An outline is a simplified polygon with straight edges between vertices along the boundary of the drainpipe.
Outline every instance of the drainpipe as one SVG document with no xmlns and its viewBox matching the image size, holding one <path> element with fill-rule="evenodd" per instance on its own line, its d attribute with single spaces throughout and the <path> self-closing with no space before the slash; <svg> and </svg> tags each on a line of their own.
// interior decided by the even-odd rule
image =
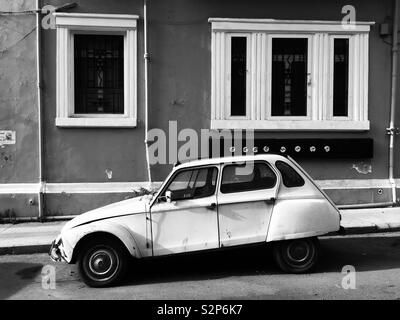
<svg viewBox="0 0 400 320">
<path fill-rule="evenodd" d="M 392 48 L 392 67 L 391 90 L 390 122 L 389 127 L 387 129 L 387 133 L 390 139 L 389 142 L 389 168 L 388 166 L 389 181 L 391 185 L 392 193 L 392 201 L 394 204 L 397 202 L 396 191 L 396 185 L 394 177 L 394 136 L 399 133 L 399 129 L 395 127 L 394 120 L 395 122 L 395 115 L 397 87 L 397 75 L 398 43 L 398 0 L 393 0 L 394 11 L 393 14 L 393 25 Z"/>
<path fill-rule="evenodd" d="M 38 220 L 43 220 L 44 216 L 44 203 L 43 194 L 44 190 L 43 171 L 43 160 L 42 119 L 42 98 L 41 81 L 42 77 L 41 58 L 41 49 L 40 51 L 41 43 L 41 0 L 36 0 L 36 57 L 37 86 L 37 95 L 38 117 L 38 178 L 39 182 L 38 199 Z"/>
<path fill-rule="evenodd" d="M 145 61 L 144 70 L 144 74 L 145 72 L 144 79 L 145 95 L 144 99 L 145 113 L 145 138 L 144 143 L 145 141 L 146 157 L 147 171 L 149 188 L 151 188 L 152 181 L 151 174 L 150 161 L 149 152 L 148 129 L 148 99 L 149 101 L 148 94 L 148 70 L 149 58 L 147 38 L 148 34 L 147 25 L 147 0 L 144 0 L 144 63 Z"/>
</svg>

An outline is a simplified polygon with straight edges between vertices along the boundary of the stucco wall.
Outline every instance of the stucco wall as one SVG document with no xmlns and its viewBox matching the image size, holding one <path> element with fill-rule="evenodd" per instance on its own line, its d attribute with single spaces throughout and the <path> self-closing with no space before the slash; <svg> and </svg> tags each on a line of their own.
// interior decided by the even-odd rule
<svg viewBox="0 0 400 320">
<path fill-rule="evenodd" d="M 36 182 L 38 175 L 38 158 L 37 147 L 38 143 L 37 124 L 36 68 L 35 14 L 27 15 L 0 15 L 0 130 L 11 130 L 16 131 L 16 144 L 0 146 L 0 183 L 17 183 Z M 34 9 L 35 5 L 35 0 L 0 0 L 0 11 L 16 11 Z"/>
<path fill-rule="evenodd" d="M 42 34 L 43 40 L 42 46 L 43 54 L 43 87 L 45 135 L 44 141 L 45 147 L 44 175 L 47 182 L 97 182 L 120 181 L 146 181 L 147 177 L 145 169 L 144 129 L 143 120 L 144 111 L 143 106 L 143 86 L 144 80 L 143 69 L 143 34 L 142 1 L 117 1 L 93 0 L 77 1 L 78 7 L 68 12 L 88 12 L 92 13 L 137 14 L 141 17 L 138 23 L 138 70 L 138 127 L 131 129 L 99 128 L 59 128 L 55 126 L 56 110 L 56 31 L 51 29 L 44 30 Z M 62 5 L 66 1 L 50 1 L 46 4 L 57 6 Z M 106 171 L 112 171 L 112 179 L 108 178 Z"/>
<path fill-rule="evenodd" d="M 0 145 L 0 184 L 11 183 L 23 183 L 38 182 L 38 137 L 37 130 L 38 126 L 37 111 L 36 78 L 36 63 L 35 14 L 26 15 L 0 15 L 0 130 L 11 130 L 16 132 L 16 143 Z M 18 215 L 37 217 L 37 199 L 35 194 L 0 194 L 0 218 L 13 218 Z M 35 0 L 0 0 L 0 11 L 17 11 L 35 9 Z"/>
<path fill-rule="evenodd" d="M 178 130 L 189 127 L 198 130 L 210 127 L 211 33 L 208 17 L 230 17 L 294 19 L 339 20 L 344 16 L 340 11 L 345 1 L 304 1 L 284 0 L 277 2 L 254 0 L 245 1 L 177 0 L 150 0 L 148 4 L 149 26 L 150 78 L 150 128 L 160 128 L 167 132 L 169 120 L 178 120 Z M 138 73 L 139 77 L 138 98 L 138 127 L 133 129 L 63 129 L 55 127 L 55 30 L 43 31 L 44 72 L 45 132 L 45 174 L 47 182 L 93 182 L 110 181 L 104 171 L 109 170 L 113 172 L 112 181 L 146 181 L 143 135 L 143 34 L 142 1 L 114 1 L 112 7 L 106 0 L 77 1 L 78 7 L 72 11 L 100 13 L 116 13 L 139 14 L 138 33 Z M 380 39 L 378 24 L 370 31 L 370 47 L 369 118 L 372 126 L 368 132 L 346 133 L 257 132 L 255 137 L 274 138 L 294 138 L 319 137 L 323 138 L 370 137 L 374 138 L 374 158 L 353 160 L 301 160 L 304 166 L 315 179 L 382 179 L 387 177 L 387 137 L 385 133 L 389 118 L 390 92 L 390 47 Z M 382 22 L 391 14 L 391 1 L 358 1 L 351 3 L 356 7 L 356 20 Z M 170 169 L 169 165 L 154 165 L 153 170 L 153 180 L 162 180 Z M 362 168 L 371 165 L 372 172 L 366 173 Z M 50 1 L 56 6 L 63 1 Z"/>
<path fill-rule="evenodd" d="M 230 1 L 189 1 L 175 0 L 167 1 L 156 0 L 150 1 L 149 12 L 151 12 L 150 27 L 150 34 L 152 62 L 152 89 L 150 114 L 151 126 L 165 128 L 169 119 L 179 119 L 178 128 L 209 128 L 210 102 L 211 58 L 210 54 L 211 28 L 207 21 L 209 17 L 260 18 L 291 19 L 342 20 L 341 8 L 348 2 L 342 1 L 260 1 L 256 0 L 242 1 L 238 0 Z M 372 127 L 368 132 L 354 133 L 336 133 L 320 132 L 316 133 L 286 132 L 257 132 L 255 137 L 272 138 L 361 138 L 372 137 L 374 141 L 374 159 L 340 160 L 299 160 L 315 179 L 356 179 L 387 178 L 388 138 L 384 133 L 389 121 L 390 87 L 390 47 L 379 38 L 379 25 L 375 25 L 370 32 L 369 97 L 369 118 Z M 356 20 L 383 22 L 386 16 L 391 16 L 391 1 L 353 1 L 356 11 Z M 155 170 L 155 176 L 160 178 L 165 175 L 165 168 L 158 166 Z M 371 165 L 372 173 L 360 173 L 365 166 Z"/>
<path fill-rule="evenodd" d="M 248 0 L 148 0 L 150 66 L 149 71 L 150 105 L 149 115 L 151 128 L 161 128 L 168 134 L 168 120 L 178 120 L 178 130 L 186 128 L 201 129 L 210 127 L 211 69 L 211 26 L 207 20 L 211 17 L 340 20 L 343 16 L 341 9 L 347 1 L 286 0 L 276 1 Z M 138 14 L 138 126 L 131 129 L 105 128 L 60 128 L 55 126 L 56 108 L 56 31 L 51 29 L 42 30 L 44 141 L 44 178 L 49 183 L 147 181 L 144 141 L 144 71 L 143 48 L 143 0 L 116 0 L 112 2 L 105 0 L 75 0 L 78 6 L 68 12 Z M 21 37 L 33 29 L 35 20 L 34 15 L 0 16 L 0 50 L 16 43 L 8 52 L 0 53 L 0 129 L 17 130 L 17 143 L 0 148 L 0 183 L 27 182 L 36 182 L 38 174 L 35 49 L 34 32 L 20 42 Z M 379 37 L 379 24 L 392 15 L 392 0 L 357 0 L 350 3 L 356 7 L 356 19 L 362 21 L 376 21 L 370 32 L 369 89 L 369 118 L 372 128 L 367 132 L 255 132 L 258 138 L 374 138 L 374 159 L 340 159 L 332 160 L 312 159 L 299 161 L 315 179 L 387 179 L 388 151 L 388 136 L 384 133 L 389 121 L 390 93 L 391 47 Z M 110 195 L 83 194 L 70 196 L 65 194 L 46 196 L 46 215 L 76 214 L 99 205 L 124 198 L 127 194 Z M 343 191 L 329 191 L 338 203 L 381 201 L 389 199 L 389 190 L 385 189 L 380 197 L 375 189 L 361 193 L 357 191 L 349 196 L 343 196 Z M 32 9 L 35 1 L 24 1 L 0 0 L 0 11 Z M 17 207 L 20 215 L 32 215 L 31 207 L 24 209 L 30 195 L 25 195 L 21 201 L 12 200 L 21 197 L 6 198 L 7 208 Z M 152 167 L 153 180 L 158 181 L 164 179 L 170 169 L 171 165 L 156 165 Z M 65 4 L 63 0 L 50 0 L 45 3 L 57 6 Z M 396 156 L 396 177 L 399 177 L 400 167 Z M 400 138 L 395 144 L 400 151 Z M 400 111 L 396 121 L 400 122 Z"/>
</svg>

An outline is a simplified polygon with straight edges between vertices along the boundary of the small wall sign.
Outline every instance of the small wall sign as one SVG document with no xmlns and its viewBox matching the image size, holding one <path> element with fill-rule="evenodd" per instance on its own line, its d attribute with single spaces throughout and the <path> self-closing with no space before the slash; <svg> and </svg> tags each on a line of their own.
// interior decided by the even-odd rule
<svg viewBox="0 0 400 320">
<path fill-rule="evenodd" d="M 11 144 L 15 144 L 16 142 L 16 132 L 14 131 L 4 130 L 0 130 L 0 145 Z"/>
</svg>

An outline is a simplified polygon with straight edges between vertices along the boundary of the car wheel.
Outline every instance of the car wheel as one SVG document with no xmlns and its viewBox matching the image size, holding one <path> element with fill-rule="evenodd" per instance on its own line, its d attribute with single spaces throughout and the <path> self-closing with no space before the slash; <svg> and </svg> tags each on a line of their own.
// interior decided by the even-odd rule
<svg viewBox="0 0 400 320">
<path fill-rule="evenodd" d="M 286 272 L 293 273 L 304 273 L 312 270 L 316 263 L 318 258 L 319 252 L 319 243 L 317 238 L 304 238 L 302 239 L 297 239 L 285 241 L 281 241 L 276 243 L 273 251 L 274 259 L 279 268 Z"/>
<path fill-rule="evenodd" d="M 91 287 L 104 287 L 116 284 L 118 282 L 122 279 L 126 272 L 128 261 L 128 255 L 125 248 L 116 240 L 110 239 L 97 240 L 93 239 L 83 246 L 78 263 L 79 272 L 84 282 Z"/>
</svg>

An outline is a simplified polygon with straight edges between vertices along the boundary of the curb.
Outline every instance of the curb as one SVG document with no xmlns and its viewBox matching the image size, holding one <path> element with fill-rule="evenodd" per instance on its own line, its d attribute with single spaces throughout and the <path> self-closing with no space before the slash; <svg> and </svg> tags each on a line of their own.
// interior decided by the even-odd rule
<svg viewBox="0 0 400 320">
<path fill-rule="evenodd" d="M 47 245 L 34 245 L 22 246 L 4 247 L 0 247 L 0 256 L 3 255 L 14 255 L 29 254 L 44 253 L 48 253 L 51 245 Z"/>
<path fill-rule="evenodd" d="M 356 227 L 346 228 L 343 234 L 344 236 L 347 235 L 355 235 L 364 234 L 383 233 L 396 232 L 400 231 L 400 226 L 393 227 L 389 228 L 383 228 L 376 225 L 375 226 L 363 227 Z"/>
</svg>

